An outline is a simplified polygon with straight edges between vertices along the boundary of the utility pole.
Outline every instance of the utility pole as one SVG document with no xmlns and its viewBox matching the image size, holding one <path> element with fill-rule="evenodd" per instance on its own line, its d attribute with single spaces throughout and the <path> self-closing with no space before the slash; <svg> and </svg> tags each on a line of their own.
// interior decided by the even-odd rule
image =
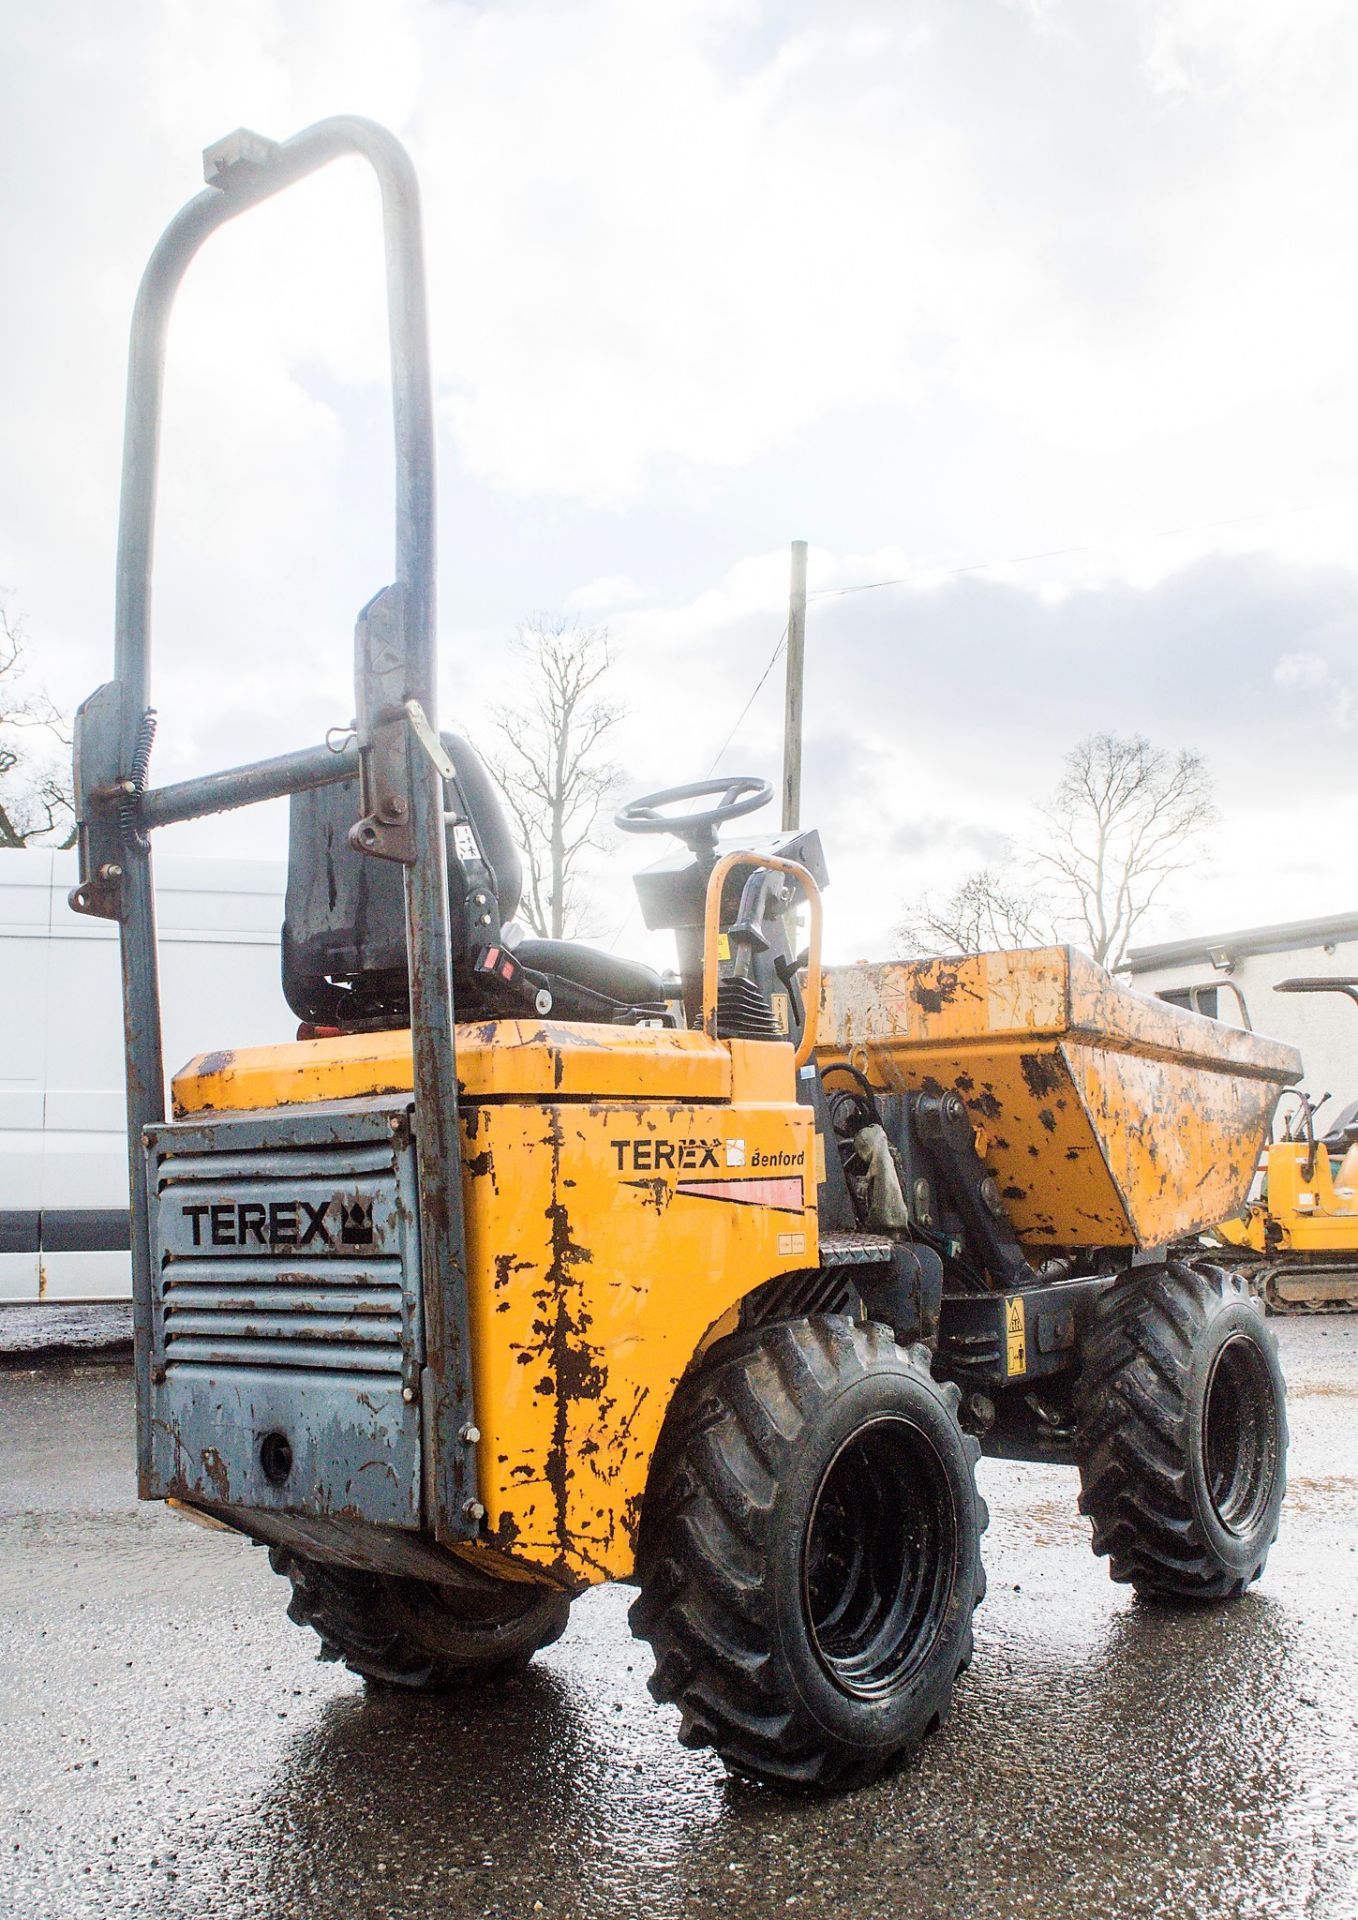
<svg viewBox="0 0 1358 1920">
<path fill-rule="evenodd" d="M 807 548 L 806 541 L 793 541 L 791 548 L 791 573 L 786 658 L 785 727 L 782 790 L 782 828 L 784 832 L 796 830 L 800 823 L 800 815 Z"/>
</svg>

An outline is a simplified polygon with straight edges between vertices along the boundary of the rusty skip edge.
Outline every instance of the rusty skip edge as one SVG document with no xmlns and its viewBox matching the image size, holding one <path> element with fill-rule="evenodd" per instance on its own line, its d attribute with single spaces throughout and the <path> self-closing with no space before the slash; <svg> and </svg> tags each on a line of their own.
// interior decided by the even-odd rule
<svg viewBox="0 0 1358 1920">
<path fill-rule="evenodd" d="M 1060 947 L 907 962 L 888 962 L 827 969 L 822 1000 L 823 1035 L 817 1056 L 837 1056 L 861 1045 L 870 1055 L 892 1050 L 908 1055 L 954 1052 L 969 1045 L 1053 1046 L 1065 1039 L 1107 1051 L 1140 1053 L 1214 1072 L 1267 1080 L 1283 1088 L 1302 1074 L 1301 1055 L 1290 1045 L 1180 1009 L 1125 987 L 1076 948 Z M 997 1020 L 989 986 L 988 962 L 1023 962 L 1014 972 L 1034 983 L 1028 1001 L 1031 1018 Z M 949 1009 L 975 1007 L 976 1020 L 950 1031 L 930 1031 L 930 1020 Z M 911 1034 L 908 1022 L 892 1023 L 892 1004 L 915 1008 L 923 1029 Z"/>
<path fill-rule="evenodd" d="M 1269 1058 L 1243 1058 L 1148 1038 L 1136 1032 L 1101 1025 L 1054 1022 L 1030 1029 L 918 1037 L 872 1029 L 862 1034 L 848 1019 L 834 1036 L 817 1047 L 817 1059 L 822 1062 L 864 1052 L 873 1070 L 883 1074 L 885 1086 L 903 1087 L 907 1084 L 905 1063 L 962 1056 L 976 1050 L 1025 1054 L 1055 1053 L 1066 1043 L 1097 1052 L 1129 1055 L 1189 1067 L 1206 1076 L 1260 1080 L 1276 1087 L 1279 1092 L 1301 1080 L 1304 1070 L 1301 1053 L 1284 1043 L 1268 1041 Z"/>
</svg>

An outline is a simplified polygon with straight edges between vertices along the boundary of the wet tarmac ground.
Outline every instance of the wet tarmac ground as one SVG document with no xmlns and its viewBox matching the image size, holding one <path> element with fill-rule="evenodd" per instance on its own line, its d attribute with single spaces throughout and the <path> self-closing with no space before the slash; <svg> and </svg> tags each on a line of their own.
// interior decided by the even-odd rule
<svg viewBox="0 0 1358 1920">
<path fill-rule="evenodd" d="M 314 1657 L 315 1641 L 285 1619 L 286 1590 L 259 1550 L 131 1498 L 131 1377 L 126 1365 L 80 1363 L 0 1373 L 0 1914 L 26 1920 L 89 1915 L 319 1920 L 483 1916 L 665 1919 L 669 1916 L 1079 1916 L 1356 1916 L 1358 1898 L 1358 1315 L 1277 1322 L 1291 1391 L 1291 1481 L 1282 1535 L 1259 1589 L 1224 1611 L 1179 1613 L 1134 1602 L 1091 1556 L 1072 1471 L 987 1462 L 989 1595 L 977 1618 L 977 1657 L 944 1728 L 902 1772 L 857 1796 L 800 1802 L 727 1778 L 714 1758 L 676 1745 L 674 1716 L 645 1693 L 646 1655 L 626 1635 L 626 1590 L 602 1590 L 577 1602 L 566 1638 L 496 1696 L 439 1702 L 381 1695 Z"/>
</svg>

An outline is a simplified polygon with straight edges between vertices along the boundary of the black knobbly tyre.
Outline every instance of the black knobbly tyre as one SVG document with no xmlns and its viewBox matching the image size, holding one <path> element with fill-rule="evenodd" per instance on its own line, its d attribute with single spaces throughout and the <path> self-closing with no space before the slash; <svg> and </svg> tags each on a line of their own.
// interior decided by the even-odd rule
<svg viewBox="0 0 1358 1920">
<path fill-rule="evenodd" d="M 1287 1437 L 1285 1391 L 1275 1340 L 1245 1279 L 1217 1266 L 1175 1262 L 1132 1270 L 1100 1297 L 1086 1339 L 1077 1394 L 1082 1489 L 1079 1506 L 1092 1522 L 1094 1551 L 1109 1558 L 1111 1575 L 1142 1593 L 1186 1602 L 1235 1598 L 1260 1576 L 1277 1531 L 1284 1490 Z"/>
<path fill-rule="evenodd" d="M 340 1661 L 367 1680 L 413 1690 L 436 1690 L 462 1685 L 473 1679 L 495 1679 L 523 1668 L 537 1651 L 559 1639 L 567 1623 L 570 1603 L 565 1595 L 542 1586 L 487 1580 L 483 1587 L 453 1587 L 413 1578 L 363 1572 L 307 1559 L 283 1547 L 272 1547 L 269 1563 L 293 1584 L 288 1618 L 315 1631 L 321 1640 L 321 1658 Z"/>
<path fill-rule="evenodd" d="M 684 1744 L 713 1747 L 731 1770 L 793 1788 L 847 1788 L 869 1780 L 938 1726 L 972 1650 L 972 1613 L 984 1590 L 978 1538 L 988 1518 L 972 1479 L 979 1448 L 956 1422 L 957 1388 L 933 1381 L 927 1348 L 901 1349 L 886 1326 L 826 1315 L 770 1326 L 720 1342 L 678 1389 L 661 1437 L 643 1514 L 631 1624 L 654 1651 L 653 1696 L 681 1707 Z"/>
</svg>

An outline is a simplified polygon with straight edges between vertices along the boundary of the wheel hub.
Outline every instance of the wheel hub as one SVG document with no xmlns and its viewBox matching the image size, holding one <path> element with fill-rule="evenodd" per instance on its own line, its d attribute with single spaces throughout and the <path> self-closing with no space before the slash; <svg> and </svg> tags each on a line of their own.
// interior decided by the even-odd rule
<svg viewBox="0 0 1358 1920">
<path fill-rule="evenodd" d="M 1243 1334 L 1235 1334 L 1224 1343 L 1214 1359 L 1203 1402 L 1203 1463 L 1209 1497 L 1218 1522 L 1233 1535 L 1244 1536 L 1253 1531 L 1270 1497 L 1279 1454 L 1278 1415 L 1267 1364 L 1255 1343 Z"/>
<path fill-rule="evenodd" d="M 948 1613 L 956 1555 L 957 1518 L 944 1465 L 924 1432 L 901 1418 L 885 1417 L 861 1427 L 843 1443 L 825 1470 L 812 1508 L 803 1549 L 803 1603 L 810 1640 L 824 1669 L 840 1688 L 860 1699 L 879 1699 L 901 1692 L 926 1660 Z"/>
</svg>

